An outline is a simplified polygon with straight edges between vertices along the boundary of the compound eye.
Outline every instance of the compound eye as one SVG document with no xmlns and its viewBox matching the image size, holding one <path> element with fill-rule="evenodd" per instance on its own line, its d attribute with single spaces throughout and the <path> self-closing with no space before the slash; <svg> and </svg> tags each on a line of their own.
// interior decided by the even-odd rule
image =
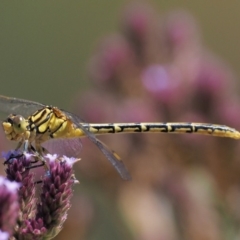
<svg viewBox="0 0 240 240">
<path fill-rule="evenodd" d="M 16 127 L 21 128 L 23 121 L 24 123 L 24 119 L 21 115 L 17 115 L 11 118 L 12 124 Z"/>
</svg>

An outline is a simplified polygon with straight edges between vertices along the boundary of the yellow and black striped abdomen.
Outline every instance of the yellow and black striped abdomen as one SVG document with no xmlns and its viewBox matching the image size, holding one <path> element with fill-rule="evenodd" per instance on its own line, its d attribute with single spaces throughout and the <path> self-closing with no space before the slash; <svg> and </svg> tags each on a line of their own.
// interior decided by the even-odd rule
<svg viewBox="0 0 240 240">
<path fill-rule="evenodd" d="M 192 133 L 205 135 L 209 135 L 221 137 L 225 137 L 237 139 L 240 139 L 240 133 L 234 129 L 223 125 L 208 124 L 200 123 L 177 123 L 123 123 L 101 124 L 83 124 L 89 131 L 95 134 L 118 133 L 136 133 L 140 132 L 163 133 Z"/>
</svg>

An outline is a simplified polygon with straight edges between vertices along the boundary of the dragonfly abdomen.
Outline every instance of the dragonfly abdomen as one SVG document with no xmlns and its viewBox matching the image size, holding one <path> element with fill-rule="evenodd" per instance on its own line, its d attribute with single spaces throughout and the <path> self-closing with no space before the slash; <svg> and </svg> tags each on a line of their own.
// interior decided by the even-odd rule
<svg viewBox="0 0 240 240">
<path fill-rule="evenodd" d="M 228 137 L 236 139 L 240 139 L 240 133 L 234 129 L 226 126 L 220 125 L 211 124 L 195 123 L 179 123 L 174 123 L 120 123 L 98 124 L 83 124 L 83 126 L 91 132 L 95 134 L 120 133 L 136 133 L 140 132 L 159 133 L 195 133 L 205 135 L 209 135 L 221 137 Z"/>
</svg>

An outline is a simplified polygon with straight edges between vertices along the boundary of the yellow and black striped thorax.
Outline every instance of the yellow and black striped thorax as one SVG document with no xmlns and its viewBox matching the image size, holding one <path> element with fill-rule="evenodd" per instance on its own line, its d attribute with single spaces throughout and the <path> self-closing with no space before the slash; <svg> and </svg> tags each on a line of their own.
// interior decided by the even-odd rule
<svg viewBox="0 0 240 240">
<path fill-rule="evenodd" d="M 52 138 L 59 138 L 76 137 L 76 130 L 77 130 L 75 126 L 72 122 L 61 110 L 56 107 L 48 106 L 47 106 L 32 114 L 28 119 L 29 125 L 29 131 L 33 133 L 34 133 L 39 140 L 44 141 L 45 141 Z"/>
</svg>

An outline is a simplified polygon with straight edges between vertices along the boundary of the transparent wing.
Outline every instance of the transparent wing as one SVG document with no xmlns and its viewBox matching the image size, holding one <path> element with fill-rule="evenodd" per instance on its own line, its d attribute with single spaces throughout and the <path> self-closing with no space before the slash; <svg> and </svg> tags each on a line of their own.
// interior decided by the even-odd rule
<svg viewBox="0 0 240 240">
<path fill-rule="evenodd" d="M 102 152 L 118 172 L 123 179 L 126 180 L 131 180 L 131 177 L 129 173 L 124 164 L 118 155 L 113 151 L 108 148 L 105 144 L 95 137 L 95 135 L 87 130 L 87 128 L 83 127 L 81 123 L 82 122 L 83 122 L 80 118 L 73 114 L 69 112 L 65 111 L 63 111 L 77 127 L 79 127 L 92 142 L 97 145 L 97 146 Z"/>
<path fill-rule="evenodd" d="M 43 143 L 42 146 L 47 149 L 49 153 L 53 154 L 56 153 L 60 155 L 60 156 L 64 155 L 68 157 L 79 157 L 82 147 L 82 143 L 80 138 L 74 138 L 66 139 L 62 138 L 64 139 L 52 139 L 48 141 Z"/>
<path fill-rule="evenodd" d="M 6 113 L 11 114 L 9 113 L 23 115 L 21 116 L 27 117 L 36 111 L 44 107 L 45 105 L 42 104 L 37 102 L 27 100 L 11 97 L 5 97 L 7 96 L 0 95 L 0 111 Z"/>
</svg>

